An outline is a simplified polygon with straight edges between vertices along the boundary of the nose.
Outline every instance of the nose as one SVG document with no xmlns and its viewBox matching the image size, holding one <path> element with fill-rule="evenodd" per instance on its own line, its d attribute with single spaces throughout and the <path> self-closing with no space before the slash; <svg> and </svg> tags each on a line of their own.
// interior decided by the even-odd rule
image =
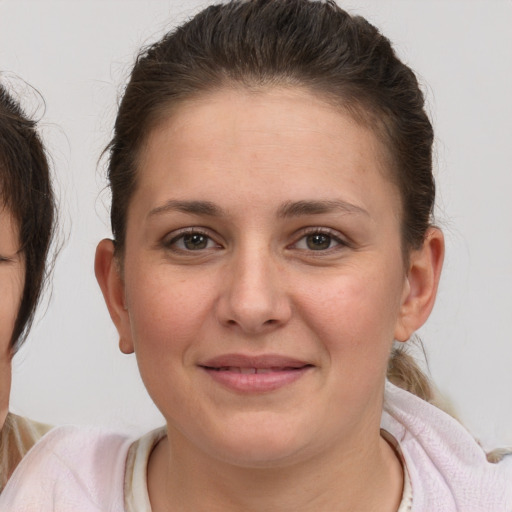
<svg viewBox="0 0 512 512">
<path fill-rule="evenodd" d="M 266 333 L 284 326 L 290 319 L 292 311 L 283 270 L 267 250 L 254 248 L 241 251 L 235 254 L 227 266 L 223 275 L 222 291 L 217 304 L 217 315 L 220 323 L 233 329 L 237 329 L 246 334 L 255 335 Z"/>
</svg>

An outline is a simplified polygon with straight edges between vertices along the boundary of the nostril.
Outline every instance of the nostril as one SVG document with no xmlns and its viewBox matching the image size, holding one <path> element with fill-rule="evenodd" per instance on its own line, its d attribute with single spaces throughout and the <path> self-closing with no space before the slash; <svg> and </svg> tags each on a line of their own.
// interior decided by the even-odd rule
<svg viewBox="0 0 512 512">
<path fill-rule="evenodd" d="M 269 319 L 259 323 L 253 324 L 247 321 L 239 321 L 236 319 L 231 318 L 226 320 L 225 325 L 233 328 L 239 325 L 243 329 L 249 331 L 259 331 L 262 329 L 267 330 L 268 328 L 272 328 L 276 327 L 279 323 L 279 319 Z"/>
</svg>

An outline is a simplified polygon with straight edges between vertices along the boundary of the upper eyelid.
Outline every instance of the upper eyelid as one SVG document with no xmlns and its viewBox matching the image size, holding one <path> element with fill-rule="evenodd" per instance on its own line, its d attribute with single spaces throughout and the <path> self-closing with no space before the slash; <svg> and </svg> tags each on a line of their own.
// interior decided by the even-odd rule
<svg viewBox="0 0 512 512">
<path fill-rule="evenodd" d="M 175 230 L 166 234 L 161 240 L 161 243 L 165 246 L 169 246 L 173 243 L 177 241 L 184 236 L 188 234 L 199 234 L 204 236 L 208 238 L 218 245 L 223 245 L 219 242 L 218 237 L 213 235 L 210 229 L 198 226 L 194 226 L 190 227 L 187 227 Z"/>
<path fill-rule="evenodd" d="M 207 228 L 200 226 L 194 226 L 190 227 L 186 227 L 177 229 L 167 233 L 163 238 L 164 240 L 169 238 L 173 239 L 188 234 L 192 234 L 196 233 L 204 235 L 213 238 L 211 230 Z"/>
<path fill-rule="evenodd" d="M 337 230 L 330 228 L 316 226 L 318 227 L 312 227 L 304 228 L 297 233 L 296 234 L 293 242 L 286 247 L 292 249 L 305 237 L 310 235 L 319 234 L 327 235 L 337 242 L 337 245 L 321 251 L 311 251 L 312 255 L 314 253 L 315 257 L 319 257 L 323 254 L 330 254 L 337 249 L 350 248 L 354 246 L 351 240 Z"/>
<path fill-rule="evenodd" d="M 347 237 L 344 234 L 337 230 L 332 228 L 319 226 L 310 226 L 308 227 L 302 228 L 296 232 L 295 236 L 300 238 L 311 234 L 323 234 L 328 235 L 334 238 L 338 239 L 343 242 L 348 243 Z"/>
<path fill-rule="evenodd" d="M 184 235 L 197 233 L 205 236 L 209 238 L 217 244 L 224 245 L 222 238 L 219 234 L 204 226 L 188 226 L 186 227 L 177 229 L 168 233 L 161 239 L 163 244 L 168 245 L 173 242 L 180 239 Z M 292 246 L 305 236 L 313 234 L 324 234 L 331 237 L 340 243 L 348 246 L 351 244 L 351 240 L 345 235 L 336 229 L 324 226 L 307 226 L 295 231 L 295 232 L 292 236 L 293 240 L 288 246 L 288 247 Z"/>
</svg>

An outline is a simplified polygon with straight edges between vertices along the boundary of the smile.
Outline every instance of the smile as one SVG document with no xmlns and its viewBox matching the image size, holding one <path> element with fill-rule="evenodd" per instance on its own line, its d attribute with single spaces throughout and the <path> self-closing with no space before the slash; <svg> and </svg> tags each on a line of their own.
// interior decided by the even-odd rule
<svg viewBox="0 0 512 512">
<path fill-rule="evenodd" d="M 210 377 L 214 381 L 233 391 L 245 393 L 261 393 L 273 391 L 288 385 L 298 380 L 315 367 L 306 362 L 279 356 L 271 355 L 254 357 L 234 354 L 217 357 L 199 365 Z"/>
<path fill-rule="evenodd" d="M 265 368 L 243 367 L 237 367 L 231 366 L 229 367 L 223 367 L 217 368 L 213 367 L 208 369 L 221 372 L 225 371 L 246 374 L 263 374 L 277 372 L 298 370 L 302 368 L 291 367 L 279 368 Z"/>
</svg>

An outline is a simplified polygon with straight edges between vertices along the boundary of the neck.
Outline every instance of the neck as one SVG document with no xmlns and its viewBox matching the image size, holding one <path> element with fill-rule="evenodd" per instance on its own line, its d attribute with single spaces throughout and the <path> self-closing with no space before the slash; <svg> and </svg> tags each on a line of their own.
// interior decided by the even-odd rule
<svg viewBox="0 0 512 512">
<path fill-rule="evenodd" d="M 316 512 L 320 510 L 343 512 L 397 512 L 402 494 L 403 480 L 402 467 L 394 451 L 381 436 L 377 428 L 373 433 L 365 432 L 358 435 L 358 443 L 355 439 L 345 444 L 346 449 L 328 450 L 313 457 L 296 463 L 267 468 L 244 468 L 211 458 L 190 446 L 178 433 L 170 431 L 170 436 L 159 443 L 151 455 L 148 468 L 148 488 L 153 512 L 254 512 L 264 510 L 278 510 L 282 512 Z"/>
</svg>

